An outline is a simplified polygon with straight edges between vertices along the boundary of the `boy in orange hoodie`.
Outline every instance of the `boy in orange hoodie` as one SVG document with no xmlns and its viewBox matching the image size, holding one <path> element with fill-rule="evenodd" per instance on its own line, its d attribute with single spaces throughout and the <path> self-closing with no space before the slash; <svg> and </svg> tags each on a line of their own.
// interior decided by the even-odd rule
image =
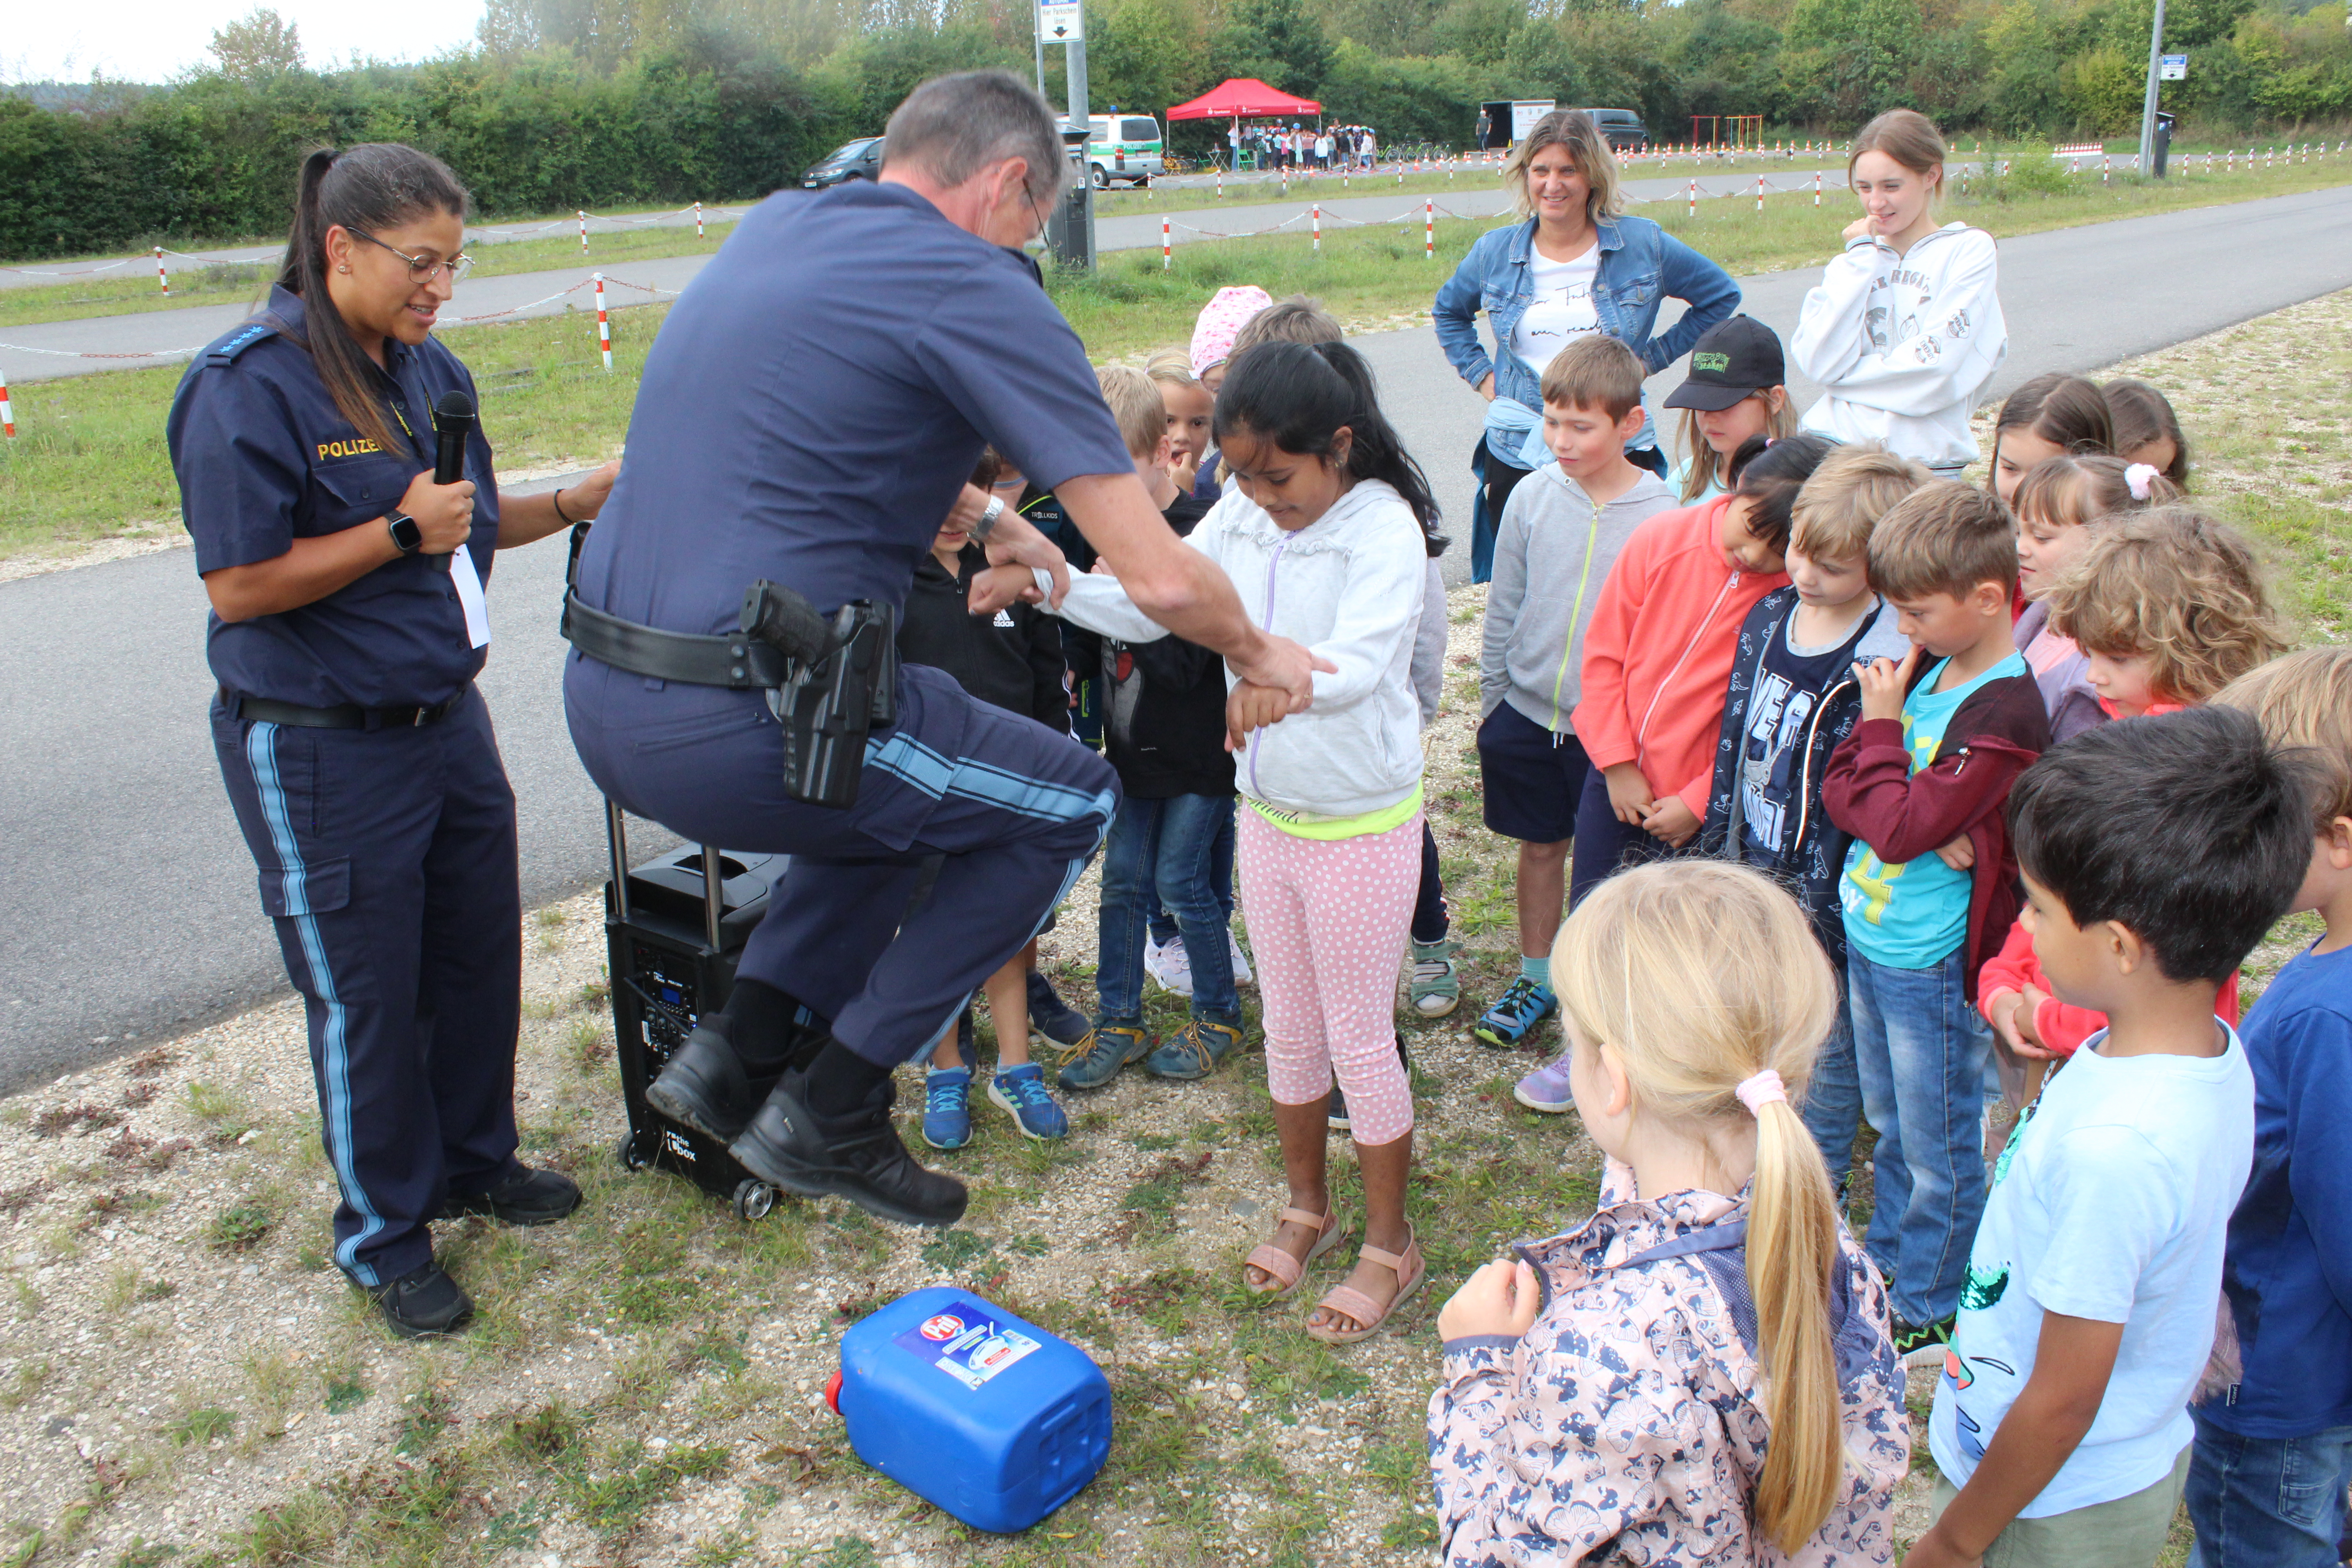
<svg viewBox="0 0 2352 1568">
<path fill-rule="evenodd" d="M 1783 564 L 1795 496 L 1832 445 L 1820 437 L 1801 436 L 1773 441 L 1754 437 L 1732 456 L 1733 491 L 1696 507 L 1664 512 L 1643 522 L 1629 539 L 1601 589 L 1587 632 L 1573 725 L 1591 766 L 1576 812 L 1569 907 L 1624 864 L 1665 856 L 1691 843 L 1703 822 L 1710 793 L 1719 725 L 1740 626 L 1752 605 L 1788 582 Z"/>
</svg>

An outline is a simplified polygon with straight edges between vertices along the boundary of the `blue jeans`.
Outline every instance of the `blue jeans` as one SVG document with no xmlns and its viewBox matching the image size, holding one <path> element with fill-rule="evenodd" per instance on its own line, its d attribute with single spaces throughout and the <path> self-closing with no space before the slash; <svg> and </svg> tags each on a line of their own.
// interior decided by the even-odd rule
<svg viewBox="0 0 2352 1568">
<path fill-rule="evenodd" d="M 2241 1436 L 2211 1424 L 2193 1405 L 2189 1413 L 2197 1427 L 2185 1497 L 2197 1539 L 2189 1560 L 2190 1568 L 2336 1568 L 2347 1512 L 2347 1489 L 2352 1486 L 2352 1427 L 2338 1427 L 2295 1438 L 2263 1439 Z"/>
<path fill-rule="evenodd" d="M 1234 826 L 1229 812 L 1212 847 L 1210 868 L 1212 886 L 1229 931 L 1234 911 Z M 1164 947 L 1177 940 L 1178 927 L 1171 908 L 1156 890 L 1152 869 L 1147 863 L 1143 872 L 1142 896 L 1149 913 L 1149 929 L 1152 943 Z"/>
<path fill-rule="evenodd" d="M 1849 1179 L 1863 1107 L 1863 1093 L 1857 1067 L 1851 1005 L 1845 978 L 1841 974 L 1839 999 L 1832 1033 L 1818 1053 L 1801 1114 L 1806 1127 L 1825 1159 L 1833 1187 L 1843 1195 Z"/>
<path fill-rule="evenodd" d="M 1930 1324 L 1956 1313 L 1969 1250 L 1986 1200 L 1981 1138 L 1985 1075 L 1993 1037 L 1968 998 L 1965 948 L 1927 969 L 1901 969 L 1882 965 L 1850 949 L 1847 964 L 1852 1031 L 1864 1114 L 1880 1137 L 1874 1153 L 1874 1210 L 1864 1244 L 1871 1258 L 1893 1278 L 1891 1310 L 1912 1324 Z"/>
<path fill-rule="evenodd" d="M 1139 1026 L 1142 1022 L 1143 944 L 1152 893 L 1171 910 L 1188 952 L 1193 984 L 1191 1008 L 1193 1016 L 1239 1028 L 1242 1019 L 1226 938 L 1228 916 L 1215 895 L 1216 841 L 1233 839 L 1234 797 L 1184 795 L 1154 800 L 1122 798 L 1106 840 L 1100 899 L 1097 973 L 1098 1024 Z"/>
</svg>

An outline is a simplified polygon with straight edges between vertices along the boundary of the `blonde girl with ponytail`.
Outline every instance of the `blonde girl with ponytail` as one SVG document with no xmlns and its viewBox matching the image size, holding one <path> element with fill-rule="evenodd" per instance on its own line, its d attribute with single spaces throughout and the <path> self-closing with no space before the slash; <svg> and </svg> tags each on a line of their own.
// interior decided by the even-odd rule
<svg viewBox="0 0 2352 1568">
<path fill-rule="evenodd" d="M 1908 1427 L 1882 1285 L 1838 1216 L 1826 1170 L 1797 1110 L 1836 1007 L 1835 980 L 1796 901 L 1760 872 L 1720 861 L 1657 862 L 1622 872 L 1596 889 L 1563 925 L 1552 958 L 1579 1115 L 1606 1160 L 1600 1209 L 1588 1222 L 1479 1269 L 1440 1313 L 1445 1378 L 1430 1405 L 1431 1447 L 1445 1563 L 1572 1562 L 1638 1540 L 1641 1560 L 1820 1565 L 1893 1563 L 1892 1490 L 1908 1468 Z"/>
</svg>

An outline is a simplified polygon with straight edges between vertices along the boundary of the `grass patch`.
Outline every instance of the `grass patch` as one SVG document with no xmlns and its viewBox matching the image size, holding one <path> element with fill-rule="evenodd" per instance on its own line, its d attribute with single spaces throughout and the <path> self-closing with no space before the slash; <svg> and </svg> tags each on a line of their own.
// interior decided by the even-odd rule
<svg viewBox="0 0 2352 1568">
<path fill-rule="evenodd" d="M 215 1249 L 234 1253 L 248 1252 L 268 1237 L 277 1225 L 278 1216 L 274 1207 L 262 1201 L 248 1199 L 223 1211 L 215 1216 L 208 1229 L 208 1239 Z"/>
<path fill-rule="evenodd" d="M 225 1438 L 233 1433 L 236 1425 L 236 1417 L 234 1413 L 219 1407 L 205 1406 L 191 1410 L 165 1428 L 165 1436 L 178 1447 L 201 1447 L 217 1438 Z"/>
</svg>

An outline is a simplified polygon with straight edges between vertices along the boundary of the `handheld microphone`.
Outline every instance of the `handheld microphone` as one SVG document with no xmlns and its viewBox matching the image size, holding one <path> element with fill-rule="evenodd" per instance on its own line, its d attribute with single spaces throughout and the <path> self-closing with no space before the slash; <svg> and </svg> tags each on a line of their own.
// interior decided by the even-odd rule
<svg viewBox="0 0 2352 1568">
<path fill-rule="evenodd" d="M 437 442 L 434 483 L 445 486 L 463 479 L 466 444 L 478 421 L 474 400 L 466 393 L 455 390 L 443 394 L 432 405 Z"/>
</svg>

